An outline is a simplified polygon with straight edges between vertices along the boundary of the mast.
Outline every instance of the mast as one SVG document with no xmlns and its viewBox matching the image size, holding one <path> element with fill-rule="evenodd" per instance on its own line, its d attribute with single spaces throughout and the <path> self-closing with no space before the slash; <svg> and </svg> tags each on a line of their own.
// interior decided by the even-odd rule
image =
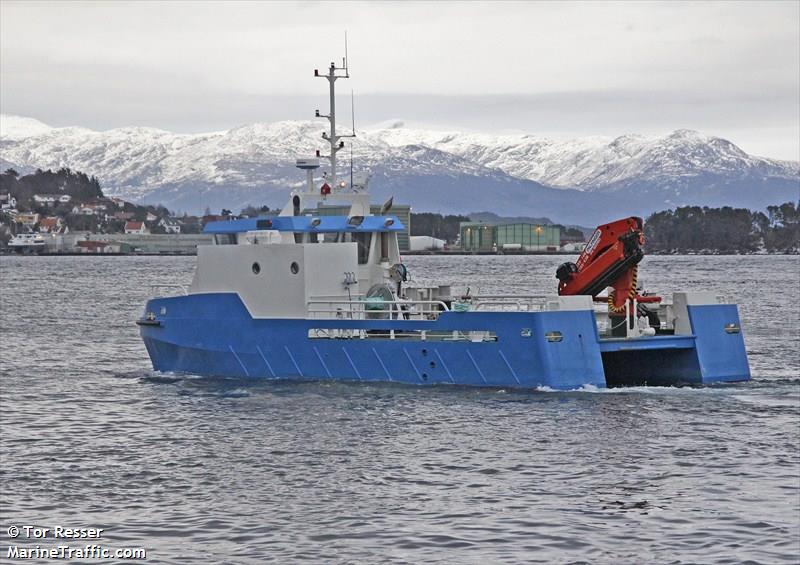
<svg viewBox="0 0 800 565">
<path fill-rule="evenodd" d="M 315 113 L 315 117 L 324 117 L 328 119 L 330 123 L 330 133 L 326 132 L 322 133 L 322 138 L 328 141 L 330 145 L 330 154 L 318 156 L 328 159 L 331 165 L 331 169 L 329 177 L 329 183 L 334 191 L 338 188 L 337 181 L 337 160 L 336 155 L 344 146 L 344 142 L 341 138 L 355 137 L 355 132 L 349 135 L 337 135 L 336 130 L 335 95 L 335 83 L 338 78 L 349 78 L 349 72 L 346 57 L 343 57 L 342 67 L 338 67 L 332 61 L 326 74 L 320 74 L 316 68 L 313 76 L 325 78 L 329 81 L 329 99 L 330 109 L 327 115 L 320 114 L 318 109 Z"/>
</svg>

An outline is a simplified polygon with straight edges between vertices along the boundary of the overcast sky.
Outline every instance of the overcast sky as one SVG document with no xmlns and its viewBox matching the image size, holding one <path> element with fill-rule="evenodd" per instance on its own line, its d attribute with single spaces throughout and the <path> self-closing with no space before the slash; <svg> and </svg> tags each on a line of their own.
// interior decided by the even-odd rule
<svg viewBox="0 0 800 565">
<path fill-rule="evenodd" d="M 326 109 L 326 83 L 311 74 L 343 56 L 343 31 L 348 30 L 351 80 L 339 82 L 340 106 L 349 113 L 349 90 L 356 90 L 356 121 L 363 126 L 391 119 L 442 128 L 484 131 L 520 131 L 559 138 L 581 135 L 664 134 L 683 127 L 728 138 L 752 154 L 800 160 L 800 2 L 523 2 L 303 2 L 16 2 L 0 0 L 0 108 L 2 112 L 34 117 L 55 126 L 78 125 L 100 129 L 141 124 L 182 132 L 218 130 L 252 122 L 311 118 L 314 108 Z"/>
</svg>

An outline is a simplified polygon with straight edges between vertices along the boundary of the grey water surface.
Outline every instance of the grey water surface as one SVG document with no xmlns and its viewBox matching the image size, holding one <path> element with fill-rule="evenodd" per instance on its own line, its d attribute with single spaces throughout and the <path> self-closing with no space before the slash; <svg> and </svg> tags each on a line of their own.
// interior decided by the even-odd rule
<svg viewBox="0 0 800 565">
<path fill-rule="evenodd" d="M 487 390 L 450 387 L 422 388 L 382 384 L 229 380 L 153 373 L 134 324 L 154 283 L 188 283 L 195 258 L 155 257 L 0 257 L 0 562 L 11 544 L 54 546 L 55 540 L 10 539 L 7 528 L 26 525 L 105 528 L 100 544 L 109 548 L 140 547 L 147 549 L 147 563 L 799 563 L 800 554 L 800 259 L 780 256 L 646 257 L 639 271 L 648 289 L 664 293 L 684 289 L 709 289 L 738 300 L 754 381 L 706 388 L 630 388 L 566 392 Z M 406 258 L 415 282 L 451 282 L 485 292 L 544 293 L 555 289 L 554 270 L 564 257 L 529 256 L 427 257 Z"/>
</svg>

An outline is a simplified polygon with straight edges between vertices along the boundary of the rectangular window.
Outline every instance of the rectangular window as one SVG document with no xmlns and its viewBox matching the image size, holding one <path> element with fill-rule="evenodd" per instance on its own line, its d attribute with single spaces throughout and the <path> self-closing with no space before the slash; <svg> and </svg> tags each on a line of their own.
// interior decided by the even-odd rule
<svg viewBox="0 0 800 565">
<path fill-rule="evenodd" d="M 358 246 L 358 264 L 362 265 L 368 262 L 369 253 L 372 236 L 372 232 L 353 233 L 353 238 Z"/>
<path fill-rule="evenodd" d="M 389 233 L 385 232 L 381 232 L 380 236 L 381 240 L 381 258 L 380 256 L 381 261 L 388 261 L 389 255 Z"/>
<path fill-rule="evenodd" d="M 214 240 L 216 245 L 229 245 L 236 244 L 236 234 L 214 234 Z"/>
</svg>

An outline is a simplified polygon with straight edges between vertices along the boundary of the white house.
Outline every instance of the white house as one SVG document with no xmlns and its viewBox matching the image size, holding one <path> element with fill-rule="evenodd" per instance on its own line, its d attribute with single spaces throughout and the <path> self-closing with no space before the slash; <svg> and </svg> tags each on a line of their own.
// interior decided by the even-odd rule
<svg viewBox="0 0 800 565">
<path fill-rule="evenodd" d="M 37 204 L 51 206 L 58 201 L 58 195 L 44 194 L 36 194 L 32 196 L 34 200 Z"/>
<path fill-rule="evenodd" d="M 163 227 L 167 233 L 177 234 L 181 233 L 181 225 L 175 220 L 171 218 L 162 218 L 158 224 Z"/>
<path fill-rule="evenodd" d="M 90 207 L 95 210 L 95 213 L 104 212 L 108 210 L 107 204 L 101 201 L 92 201 L 85 204 L 86 207 Z"/>
<path fill-rule="evenodd" d="M 149 230 L 144 222 L 130 221 L 125 223 L 124 232 L 126 234 L 150 234 Z"/>
<path fill-rule="evenodd" d="M 72 213 L 78 215 L 76 214 L 87 215 L 94 215 L 95 213 L 94 208 L 84 205 L 80 205 L 72 207 Z"/>
<path fill-rule="evenodd" d="M 9 193 L 5 194 L 0 194 L 0 209 L 4 210 L 8 210 L 15 209 L 17 204 L 16 198 Z"/>
</svg>

